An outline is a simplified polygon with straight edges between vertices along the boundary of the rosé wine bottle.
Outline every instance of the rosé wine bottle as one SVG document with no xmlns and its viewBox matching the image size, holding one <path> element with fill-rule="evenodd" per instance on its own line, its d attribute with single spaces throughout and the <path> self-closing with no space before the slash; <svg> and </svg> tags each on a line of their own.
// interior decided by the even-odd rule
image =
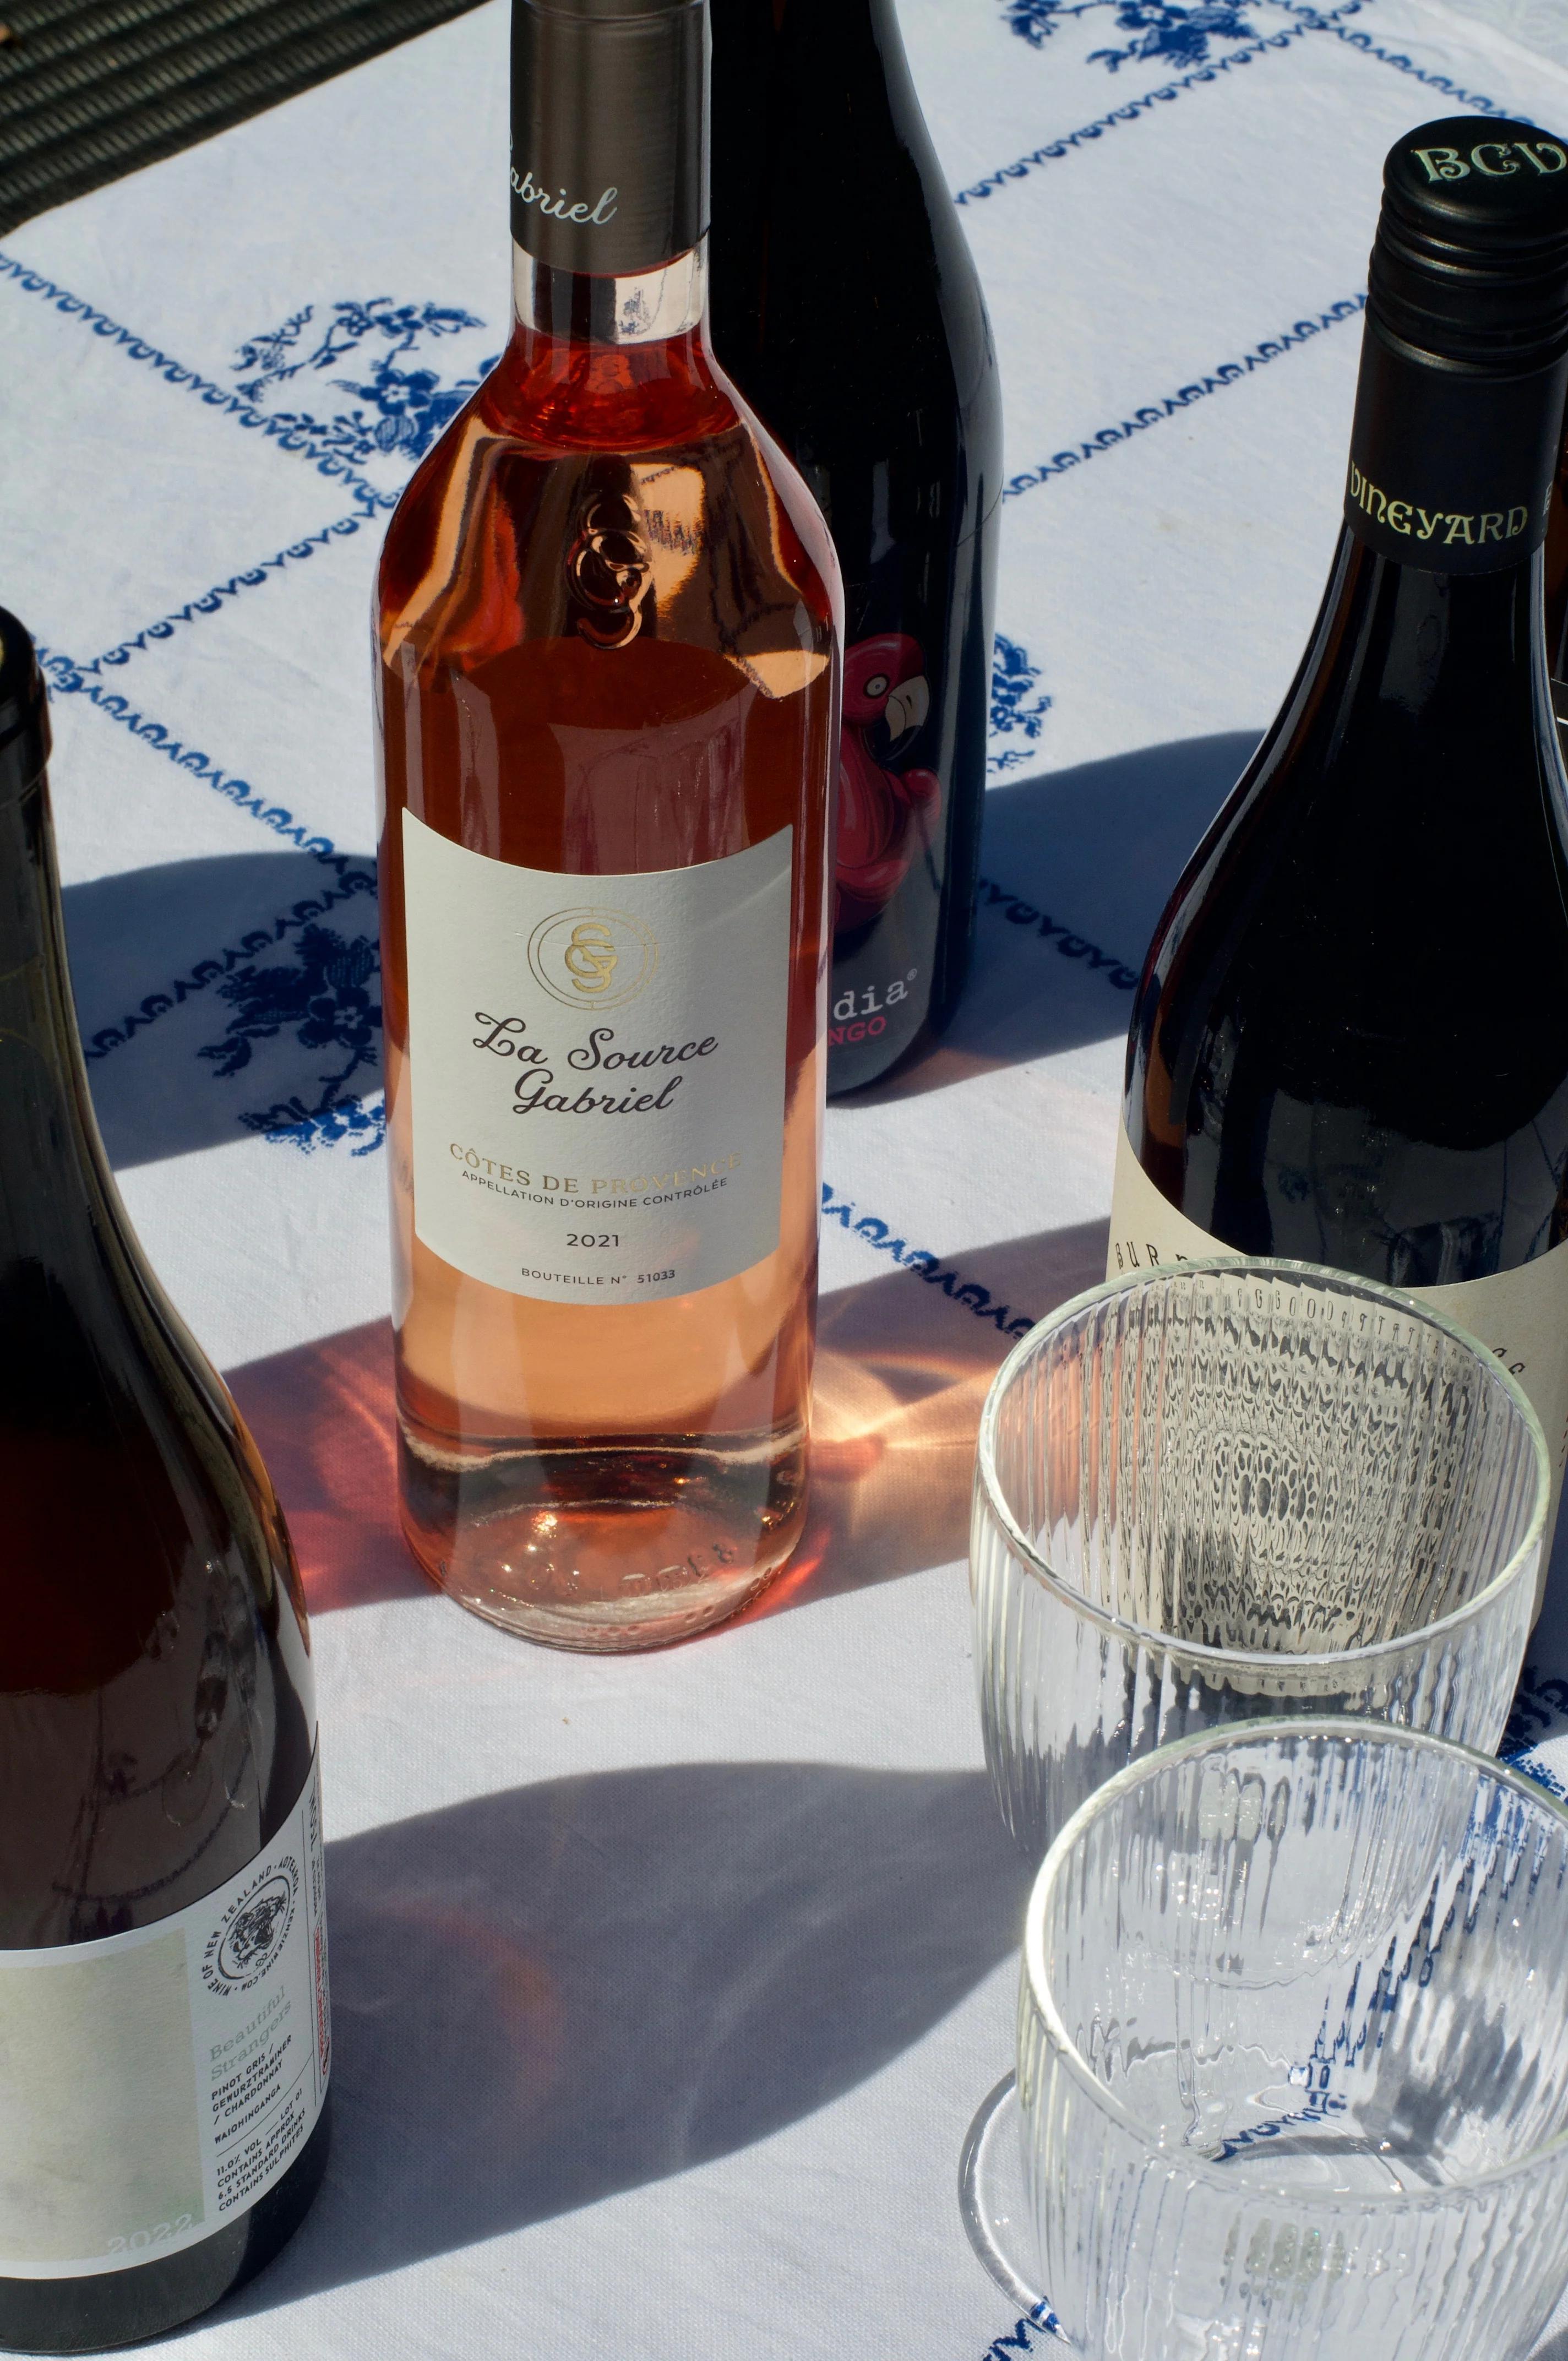
<svg viewBox="0 0 1568 2361">
<path fill-rule="evenodd" d="M 707 0 L 515 0 L 511 184 L 516 324 L 501 360 L 419 469 L 392 518 L 379 572 L 377 627 L 385 807 L 381 856 L 403 1524 L 419 1564 L 465 1607 L 525 1637 L 591 1651 L 652 1646 L 699 1631 L 750 1601 L 791 1554 L 804 1521 L 815 1300 L 828 916 L 828 823 L 839 724 L 840 588 L 829 537 L 809 494 L 715 363 L 707 331 Z"/>
</svg>

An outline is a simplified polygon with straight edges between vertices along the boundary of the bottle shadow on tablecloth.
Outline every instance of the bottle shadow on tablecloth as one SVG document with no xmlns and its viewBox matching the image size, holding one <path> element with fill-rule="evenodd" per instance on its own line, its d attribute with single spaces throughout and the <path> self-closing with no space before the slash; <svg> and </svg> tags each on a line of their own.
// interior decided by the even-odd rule
<svg viewBox="0 0 1568 2361">
<path fill-rule="evenodd" d="M 993 786 L 987 793 L 973 963 L 964 998 L 942 1039 L 903 1071 L 839 1103 L 850 1112 L 946 1087 L 970 1075 L 1103 1042 L 1120 1045 L 1126 1034 L 1135 983 L 1156 924 L 1188 858 L 1256 748 L 1257 731 L 1233 731 L 1158 745 Z"/>
<path fill-rule="evenodd" d="M 379 1138 L 379 1123 L 359 1106 L 380 1087 L 378 957 L 373 861 L 367 856 L 332 865 L 304 852 L 279 851 L 159 863 L 68 886 L 62 895 L 72 977 L 93 1103 L 112 1165 L 120 1170 L 268 1132 L 291 1134 L 307 1146 L 330 1137 L 340 1154 Z"/>
<path fill-rule="evenodd" d="M 976 1431 L 985 1393 L 1019 1319 L 1034 1320 L 1103 1277 L 1106 1224 L 1094 1221 L 965 1252 L 960 1271 L 938 1271 L 935 1281 L 905 1268 L 822 1296 L 819 1314 L 812 1493 L 806 1534 L 794 1560 L 751 1613 L 756 1619 L 965 1558 Z M 330 1335 L 225 1373 L 276 1483 L 299 1554 L 313 1613 L 430 1593 L 398 1533 L 390 1329 L 384 1321 Z M 724 1630 L 687 1645 L 722 1644 Z"/>
<path fill-rule="evenodd" d="M 802 1762 L 649 1766 L 542 1783 L 411 1817 L 328 1846 L 334 2037 L 334 2151 L 324 2190 L 297 2239 L 226 2313 L 255 2312 L 550 2218 L 732 2153 L 813 2114 L 871 2077 L 919 2039 L 1017 1947 L 1029 1873 L 1003 1832 L 983 1773 L 884 1772 Z"/>
<path fill-rule="evenodd" d="M 374 1120 L 356 1112 L 379 1087 L 379 992 L 373 861 L 366 855 L 336 867 L 305 852 L 277 850 L 154 864 L 67 887 L 63 904 L 83 1040 L 104 1044 L 88 1070 L 110 1159 L 119 1170 L 267 1131 L 348 1153 L 379 1137 Z M 903 1075 L 844 1102 L 849 1110 L 938 1088 L 971 1073 L 1123 1038 L 1131 987 L 1154 924 L 1185 859 L 1252 751 L 1253 732 L 1183 741 L 997 786 L 988 796 L 975 964 L 967 994 L 943 1043 Z"/>
<path fill-rule="evenodd" d="M 398 1521 L 397 1453 L 390 1323 L 384 1320 L 341 1331 L 224 1372 L 278 1491 L 302 1571 L 311 1614 L 433 1593 L 402 1542 Z"/>
</svg>

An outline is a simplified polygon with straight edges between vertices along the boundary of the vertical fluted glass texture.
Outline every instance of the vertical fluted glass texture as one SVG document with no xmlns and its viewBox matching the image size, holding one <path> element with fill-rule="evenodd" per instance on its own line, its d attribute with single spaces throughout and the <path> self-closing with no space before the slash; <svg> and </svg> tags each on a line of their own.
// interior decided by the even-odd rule
<svg viewBox="0 0 1568 2361">
<path fill-rule="evenodd" d="M 988 1761 L 1007 1825 L 1038 1856 L 1084 1797 L 1127 1763 L 1184 1733 L 1263 1714 L 1369 1713 L 1491 1751 L 1500 1738 L 1529 1632 L 1550 1476 L 1541 1429 L 1519 1388 L 1497 1360 L 1453 1326 L 1396 1291 L 1304 1264 L 1234 1259 L 1177 1266 L 1081 1296 L 1031 1330 L 997 1375 L 981 1420 L 970 1549 L 981 1706 Z"/>
<path fill-rule="evenodd" d="M 1083 2355 L 1142 2361 L 1524 2361 L 1568 2279 L 1568 1815 L 1544 1790 L 1468 1751 L 1388 1725 L 1341 1719 L 1323 1724 L 1273 1720 L 1201 1734 L 1132 1767 L 1098 1792 L 1060 1834 L 1037 1878 L 1026 1924 L 1019 2020 L 1019 2098 L 1045 2283 L 1069 2341 Z"/>
</svg>

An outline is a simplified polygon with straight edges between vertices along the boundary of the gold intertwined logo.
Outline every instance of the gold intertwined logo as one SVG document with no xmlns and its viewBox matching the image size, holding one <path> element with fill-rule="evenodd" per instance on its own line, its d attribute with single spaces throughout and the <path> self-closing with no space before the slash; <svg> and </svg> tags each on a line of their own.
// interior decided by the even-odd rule
<svg viewBox="0 0 1568 2361">
<path fill-rule="evenodd" d="M 659 960 L 659 941 L 643 921 L 622 909 L 577 906 L 551 913 L 536 924 L 528 941 L 527 961 L 537 983 L 556 1000 L 579 1008 L 591 1002 L 596 1010 L 622 1006 L 637 997 L 656 972 Z"/>
<path fill-rule="evenodd" d="M 565 963 L 573 979 L 576 991 L 586 995 L 600 995 L 609 990 L 619 959 L 609 926 L 598 920 L 584 920 L 575 927 L 565 952 Z"/>
</svg>

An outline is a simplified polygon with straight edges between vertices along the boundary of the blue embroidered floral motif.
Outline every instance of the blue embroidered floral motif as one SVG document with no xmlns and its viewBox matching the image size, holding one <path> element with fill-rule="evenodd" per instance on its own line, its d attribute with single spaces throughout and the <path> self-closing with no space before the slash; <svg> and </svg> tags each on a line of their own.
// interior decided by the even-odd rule
<svg viewBox="0 0 1568 2361">
<path fill-rule="evenodd" d="M 1007 0 L 1006 19 L 1012 30 L 1036 48 L 1043 48 L 1046 40 L 1069 18 L 1085 13 L 1087 7 L 1096 5 L 1096 0 L 1081 0 L 1081 5 L 1069 5 L 1069 0 Z"/>
<path fill-rule="evenodd" d="M 331 446 L 351 459 L 364 460 L 376 453 L 400 453 L 411 460 L 421 457 L 495 363 L 488 359 L 477 373 L 446 388 L 429 366 L 405 371 L 396 365 L 425 338 L 435 339 L 484 324 L 477 317 L 455 307 L 433 303 L 396 305 L 389 296 L 365 302 L 347 300 L 335 302 L 323 332 L 309 335 L 316 307 L 308 304 L 277 328 L 243 343 L 234 368 L 255 372 L 237 390 L 258 406 L 279 386 L 305 374 L 323 374 L 341 365 L 363 346 L 381 344 L 364 379 L 333 376 L 331 385 L 371 408 L 340 412 L 324 422 L 303 411 L 287 415 L 299 431 L 328 437 Z"/>
<path fill-rule="evenodd" d="M 1117 28 L 1142 37 L 1122 49 L 1099 49 L 1089 53 L 1090 60 L 1103 62 L 1113 72 L 1124 62 L 1170 62 L 1188 67 L 1208 63 L 1211 39 L 1246 40 L 1257 38 L 1233 0 L 1198 0 L 1198 5 L 1183 5 L 1183 0 L 1006 0 L 1006 20 L 1014 31 L 1037 49 L 1067 21 L 1104 6 L 1115 6 Z"/>
<path fill-rule="evenodd" d="M 292 947 L 292 961 L 243 967 L 217 985 L 219 995 L 236 1009 L 221 1041 L 203 1046 L 199 1052 L 221 1077 L 232 1077 L 250 1065 L 254 1044 L 289 1032 L 301 1048 L 310 1050 L 334 1049 L 346 1054 L 347 1062 L 335 1071 L 317 1076 L 321 1093 L 313 1105 L 298 1095 L 239 1117 L 248 1129 L 289 1140 L 303 1150 L 355 1136 L 361 1140 L 354 1154 L 367 1154 L 380 1144 L 386 1125 L 381 1102 L 347 1090 L 355 1077 L 377 1068 L 381 1009 L 367 986 L 378 972 L 378 947 L 369 935 L 347 940 L 332 928 L 318 924 L 304 928 Z"/>
<path fill-rule="evenodd" d="M 314 317 L 314 306 L 307 305 L 276 330 L 242 345 L 236 370 L 254 368 L 260 373 L 238 390 L 249 399 L 259 400 L 272 386 L 308 370 L 325 371 L 377 334 L 389 340 L 395 354 L 411 350 L 422 334 L 440 336 L 484 324 L 459 309 L 433 304 L 393 306 L 390 297 L 362 302 L 342 301 L 332 306 L 334 317 L 312 352 L 297 352 L 304 330 Z"/>
<path fill-rule="evenodd" d="M 1032 697 L 1030 692 L 1040 676 L 1039 667 L 1031 664 L 1024 648 L 998 632 L 994 642 L 991 695 L 990 725 L 992 737 L 1020 737 L 1026 742 L 990 752 L 987 768 L 994 775 L 1012 769 L 1027 760 L 1029 749 L 1041 736 L 1045 716 L 1053 703 L 1047 693 Z"/>
<path fill-rule="evenodd" d="M 1142 38 L 1122 49 L 1105 49 L 1090 52 L 1090 61 L 1103 61 L 1113 72 L 1124 62 L 1167 61 L 1188 67 L 1207 63 L 1211 38 L 1239 41 L 1253 39 L 1256 35 L 1233 5 L 1208 5 L 1190 7 L 1174 5 L 1174 0 L 1132 0 L 1119 9 L 1115 21 L 1120 29 L 1142 33 Z"/>
<path fill-rule="evenodd" d="M 349 1151 L 356 1157 L 373 1153 L 382 1146 L 386 1131 L 384 1095 L 378 1093 L 364 1101 L 350 1099 L 310 1112 L 299 1099 L 280 1103 L 267 1114 L 264 1127 L 269 1139 L 287 1141 L 304 1153 L 355 1137 L 360 1142 Z M 257 1118 L 246 1117 L 247 1123 L 257 1123 Z"/>
<path fill-rule="evenodd" d="M 278 379 L 293 375 L 304 363 L 302 359 L 289 361 L 287 357 L 313 315 L 313 306 L 308 304 L 276 329 L 242 345 L 236 369 L 258 368 L 262 373 L 248 387 L 242 385 L 240 390 L 253 400 Z"/>
<path fill-rule="evenodd" d="M 356 386 L 340 379 L 343 389 L 375 403 L 380 412 L 373 432 L 377 446 L 383 451 L 403 450 L 411 459 L 420 457 L 476 388 L 477 379 L 443 390 L 438 375 L 428 368 L 402 374 L 394 368 L 387 357 L 373 368 L 371 383 Z"/>
</svg>

